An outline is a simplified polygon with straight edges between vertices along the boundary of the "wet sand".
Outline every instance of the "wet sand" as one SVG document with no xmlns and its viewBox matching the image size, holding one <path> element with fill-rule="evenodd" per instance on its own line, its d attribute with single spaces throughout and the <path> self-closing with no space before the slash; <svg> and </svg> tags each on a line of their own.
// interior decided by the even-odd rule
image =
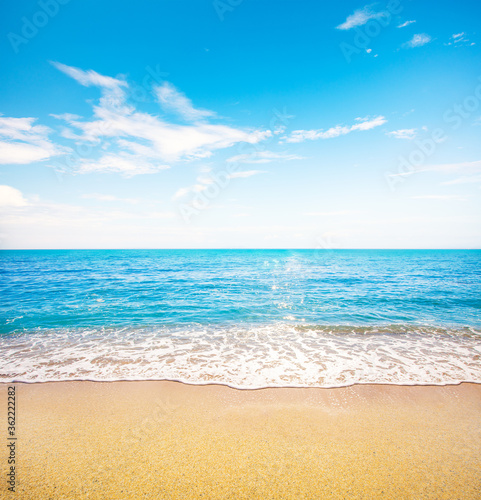
<svg viewBox="0 0 481 500">
<path fill-rule="evenodd" d="M 173 382 L 61 382 L 38 384 L 16 384 L 17 442 L 17 481 L 16 494 L 6 490 L 7 449 L 2 445 L 0 498 L 43 499 L 320 499 L 481 499 L 481 385 L 469 384 L 442 387 L 362 385 L 336 389 L 269 389 L 240 391 L 223 386 L 194 386 Z M 7 384 L 0 384 L 0 396 L 6 428 Z"/>
</svg>

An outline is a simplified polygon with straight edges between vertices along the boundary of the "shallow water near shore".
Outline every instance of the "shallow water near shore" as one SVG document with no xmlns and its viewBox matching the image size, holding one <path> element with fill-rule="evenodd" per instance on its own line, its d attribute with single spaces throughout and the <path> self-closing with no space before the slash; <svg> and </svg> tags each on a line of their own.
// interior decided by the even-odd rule
<svg viewBox="0 0 481 500">
<path fill-rule="evenodd" d="M 32 382 L 68 380 L 176 380 L 197 384 L 218 383 L 240 388 L 292 386 L 309 387 L 332 387 L 363 383 L 422 384 L 446 384 L 481 381 L 481 251 L 282 250 L 89 250 L 81 251 L 0 251 L 0 291 L 3 299 L 0 309 L 0 346 L 5 359 L 0 368 L 0 380 Z"/>
</svg>

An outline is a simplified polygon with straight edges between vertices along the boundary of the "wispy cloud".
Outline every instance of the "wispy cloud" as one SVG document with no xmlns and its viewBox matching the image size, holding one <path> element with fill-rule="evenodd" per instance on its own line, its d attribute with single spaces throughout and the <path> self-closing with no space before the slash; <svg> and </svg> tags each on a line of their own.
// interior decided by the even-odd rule
<svg viewBox="0 0 481 500">
<path fill-rule="evenodd" d="M 64 153 L 66 149 L 54 144 L 48 137 L 51 132 L 50 128 L 40 125 L 34 125 L 36 118 L 17 118 L 0 116 L 0 164 L 26 164 L 46 160 L 54 156 Z"/>
<path fill-rule="evenodd" d="M 413 48 L 422 46 L 430 42 L 431 42 L 432 39 L 430 35 L 424 33 L 422 34 L 415 34 L 412 39 L 405 43 L 404 46 L 408 48 Z"/>
<path fill-rule="evenodd" d="M 303 215 L 308 216 L 326 216 L 324 217 L 333 216 L 346 215 L 355 213 L 354 211 L 348 210 L 343 210 L 341 211 L 336 211 L 316 212 L 308 212 Z"/>
<path fill-rule="evenodd" d="M 161 85 L 155 86 L 154 89 L 159 103 L 165 111 L 173 112 L 188 121 L 197 121 L 216 115 L 212 111 L 194 108 L 192 102 L 183 93 L 179 91 L 169 82 L 165 82 Z"/>
<path fill-rule="evenodd" d="M 461 32 L 452 35 L 449 40 L 445 45 L 453 45 L 457 47 L 464 46 L 474 46 L 475 44 L 474 42 L 470 42 L 465 32 Z"/>
<path fill-rule="evenodd" d="M 448 181 L 443 182 L 440 184 L 445 185 L 470 184 L 476 184 L 481 183 L 481 174 L 478 174 L 474 175 L 468 175 L 459 177 L 459 178 Z"/>
<path fill-rule="evenodd" d="M 157 225 L 159 220 L 174 219 L 177 215 L 172 211 L 152 211 L 151 207 L 142 208 L 139 204 L 139 208 L 126 210 L 107 210 L 103 207 L 99 208 L 91 208 L 73 204 L 52 202 L 43 200 L 37 197 L 27 200 L 20 191 L 10 186 L 0 186 L 0 209 L 2 213 L 2 229 L 17 231 L 22 228 L 37 237 L 45 235 L 57 237 L 60 233 L 64 236 L 68 235 L 77 239 L 77 245 L 85 236 L 95 232 L 101 242 L 102 235 L 109 231 L 115 226 L 120 230 L 119 236 L 127 231 L 139 228 L 141 224 L 146 224 L 144 231 L 149 227 L 151 231 Z M 83 236 L 78 236 L 78 230 L 84 231 Z"/>
<path fill-rule="evenodd" d="M 427 167 L 425 170 L 434 171 L 450 172 L 462 170 L 481 170 L 481 159 L 476 161 L 468 162 L 464 162 L 444 164 L 439 164 Z"/>
<path fill-rule="evenodd" d="M 172 201 L 174 201 L 178 200 L 182 198 L 191 192 L 191 188 L 189 187 L 183 187 L 185 188 L 180 188 L 176 191 L 172 197 Z"/>
<path fill-rule="evenodd" d="M 238 178 L 245 178 L 249 177 L 263 173 L 265 173 L 265 171 L 257 170 L 252 170 L 248 171 L 242 171 L 230 173 L 228 177 L 231 179 Z"/>
<path fill-rule="evenodd" d="M 397 139 L 406 139 L 411 140 L 415 138 L 416 136 L 416 129 L 398 129 L 400 130 L 389 131 L 391 132 L 386 132 L 386 135 L 393 137 Z"/>
<path fill-rule="evenodd" d="M 185 197 L 186 196 L 192 193 L 200 193 L 208 188 L 208 185 L 212 183 L 209 182 L 199 182 L 195 184 L 194 185 L 178 189 L 174 195 L 173 194 L 172 200 L 175 201 Z"/>
<path fill-rule="evenodd" d="M 386 16 L 388 12 L 382 11 L 375 12 L 377 11 L 372 10 L 373 5 L 368 5 L 363 8 L 356 10 L 353 14 L 349 15 L 344 22 L 337 26 L 336 29 L 343 30 L 349 30 L 358 26 L 362 26 L 372 19 L 377 19 Z"/>
<path fill-rule="evenodd" d="M 141 200 L 137 198 L 123 198 L 112 195 L 97 193 L 92 193 L 88 194 L 83 194 L 81 198 L 88 199 L 93 199 L 97 201 L 104 202 L 120 202 L 125 203 L 136 204 L 140 202 Z"/>
<path fill-rule="evenodd" d="M 455 172 L 464 171 L 473 172 L 481 171 L 481 160 L 476 161 L 442 164 L 430 165 L 423 168 L 412 171 L 403 172 L 395 174 L 391 174 L 391 177 L 401 177 L 413 175 L 414 173 L 429 172 L 440 172 L 449 174 Z M 457 183 L 453 181 L 449 181 L 442 184 L 452 184 Z"/>
<path fill-rule="evenodd" d="M 417 196 L 411 196 L 412 199 L 434 200 L 445 201 L 450 201 L 448 200 L 457 201 L 464 201 L 468 198 L 466 197 L 455 195 L 421 195 Z"/>
<path fill-rule="evenodd" d="M 201 174 L 197 176 L 195 182 L 190 186 L 179 188 L 172 197 L 172 201 L 178 201 L 189 196 L 194 196 L 208 189 L 210 185 L 214 184 L 219 182 L 219 178 L 222 179 L 222 183 L 229 180 L 239 178 L 246 178 L 263 173 L 265 173 L 265 171 L 258 170 L 238 171 L 228 173 L 224 172 L 213 172 L 209 167 L 204 167 Z"/>
<path fill-rule="evenodd" d="M 414 23 L 416 23 L 416 20 L 411 20 L 407 21 L 397 26 L 397 28 L 402 28 Z"/>
<path fill-rule="evenodd" d="M 304 157 L 285 153 L 277 153 L 270 151 L 260 151 L 252 153 L 237 155 L 227 159 L 226 161 L 230 163 L 262 164 L 266 163 L 270 163 L 274 161 L 289 161 L 299 159 L 304 159 Z"/>
<path fill-rule="evenodd" d="M 83 118 L 80 116 L 75 114 L 69 113 L 65 113 L 61 114 L 51 114 L 49 115 L 59 120 L 68 121 L 77 120 Z"/>
<path fill-rule="evenodd" d="M 107 76 L 102 75 L 92 70 L 84 70 L 74 67 L 68 66 L 60 62 L 50 61 L 53 66 L 82 85 L 87 87 L 94 86 L 102 89 L 103 96 L 100 100 L 101 106 L 110 108 L 115 107 L 119 108 L 119 112 L 125 101 L 125 90 L 128 86 L 126 81 Z M 132 108 L 124 108 L 122 111 L 126 112 L 131 111 Z"/>
<path fill-rule="evenodd" d="M 372 49 L 370 48 L 366 49 L 365 49 L 367 54 L 371 54 L 372 53 Z M 373 57 L 378 57 L 378 54 L 373 54 Z"/>
<path fill-rule="evenodd" d="M 53 61 L 52 60 L 51 64 L 84 86 L 95 86 L 116 89 L 120 87 L 127 87 L 127 82 L 107 76 L 104 76 L 92 70 L 84 70 Z"/>
<path fill-rule="evenodd" d="M 127 177 L 142 174 L 151 174 L 170 167 L 159 162 L 149 161 L 141 155 L 135 155 L 122 152 L 118 154 L 112 153 L 106 154 L 95 160 L 85 159 L 80 160 L 78 166 L 78 172 L 84 174 L 95 172 L 114 173 L 119 173 Z"/>
<path fill-rule="evenodd" d="M 177 201 L 191 194 L 200 193 L 208 188 L 212 184 L 216 181 L 215 180 L 211 173 L 211 167 L 202 167 L 201 174 L 197 176 L 195 182 L 190 186 L 180 188 L 176 191 L 172 197 L 172 201 Z"/>
<path fill-rule="evenodd" d="M 366 131 L 382 125 L 387 122 L 384 116 L 378 116 L 371 119 L 368 117 L 356 119 L 357 123 L 349 126 L 341 125 L 337 125 L 326 130 L 319 129 L 311 130 L 296 130 L 291 133 L 291 135 L 281 138 L 288 143 L 298 143 L 307 140 L 328 139 L 337 137 L 348 134 L 354 131 Z"/>
</svg>

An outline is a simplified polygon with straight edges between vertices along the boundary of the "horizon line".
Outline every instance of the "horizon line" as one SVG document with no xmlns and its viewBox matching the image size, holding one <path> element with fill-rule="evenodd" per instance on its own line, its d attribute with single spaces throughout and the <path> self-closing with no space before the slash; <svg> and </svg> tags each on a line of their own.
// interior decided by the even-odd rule
<svg viewBox="0 0 481 500">
<path fill-rule="evenodd" d="M 176 248 L 167 248 L 149 247 L 145 248 L 141 247 L 111 248 L 97 248 L 93 247 L 91 248 L 0 248 L 0 251 L 84 251 L 103 250 L 116 251 L 139 250 L 159 250 L 168 251 L 191 250 L 195 251 L 202 250 L 277 250 L 282 251 L 297 250 L 322 251 L 345 250 L 390 250 L 394 251 L 407 250 L 438 250 L 442 251 L 455 250 L 463 251 L 474 250 L 481 250 L 481 248 L 447 248 L 415 247 L 397 248 L 375 247 L 357 247 L 353 248 L 345 247 L 320 248 L 312 247 L 288 247 L 284 248 L 276 247 L 206 247 L 194 248 L 190 247 L 184 248 L 180 247 Z"/>
</svg>

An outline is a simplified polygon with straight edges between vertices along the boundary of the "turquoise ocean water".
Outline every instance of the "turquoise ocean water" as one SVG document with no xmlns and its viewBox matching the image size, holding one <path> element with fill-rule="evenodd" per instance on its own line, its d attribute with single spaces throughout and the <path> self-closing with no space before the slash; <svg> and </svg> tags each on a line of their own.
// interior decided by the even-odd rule
<svg viewBox="0 0 481 500">
<path fill-rule="evenodd" d="M 276 386 L 341 386 L 356 383 L 444 384 L 465 381 L 481 382 L 481 251 L 407 250 L 61 250 L 53 251 L 0 251 L 0 380 L 10 381 L 170 379 L 193 383 L 222 383 L 241 388 Z"/>
</svg>

